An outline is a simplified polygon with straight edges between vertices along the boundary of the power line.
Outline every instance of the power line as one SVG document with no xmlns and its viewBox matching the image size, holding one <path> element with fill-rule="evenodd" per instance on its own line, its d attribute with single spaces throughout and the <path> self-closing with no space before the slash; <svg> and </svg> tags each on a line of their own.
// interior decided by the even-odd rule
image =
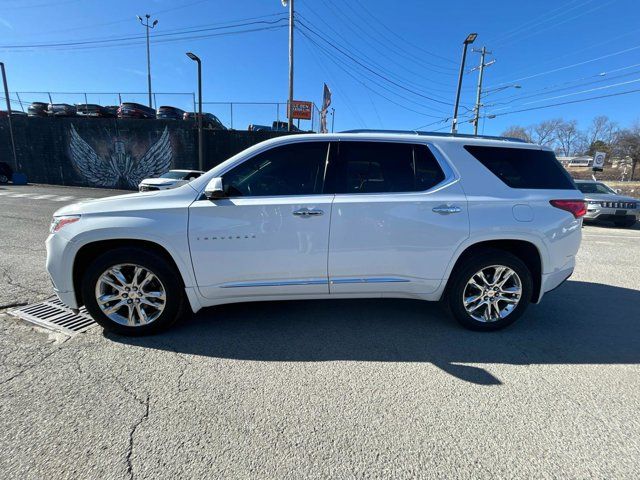
<svg viewBox="0 0 640 480">
<path fill-rule="evenodd" d="M 416 64 L 422 63 L 422 68 L 434 73 L 441 75 L 448 75 L 455 76 L 455 73 L 439 70 L 435 70 L 433 66 L 426 64 L 418 57 L 407 54 L 406 49 L 392 41 L 388 42 L 384 42 L 378 37 L 382 36 L 375 30 L 373 35 L 367 31 L 361 26 L 361 22 L 352 19 L 345 13 L 343 9 L 338 8 L 332 0 L 323 0 L 328 8 L 333 11 L 337 18 L 343 18 L 351 28 L 355 28 L 365 36 L 369 38 L 373 42 L 379 45 L 381 49 L 387 49 L 393 54 L 404 58 Z M 343 3 L 359 17 L 359 12 L 355 11 L 347 1 Z M 442 69 L 455 71 L 455 69 L 450 67 L 442 67 L 438 66 L 437 68 Z M 396 48 L 391 48 L 393 46 Z"/>
<path fill-rule="evenodd" d="M 552 17 L 548 19 L 544 18 L 548 15 L 564 9 L 568 6 L 577 2 L 581 0 L 570 0 L 569 2 L 553 9 L 547 11 L 543 14 L 535 18 L 524 23 L 519 26 L 507 31 L 495 38 L 491 38 L 489 42 L 494 45 L 505 39 L 510 37 L 519 32 L 530 28 L 541 22 L 547 21 L 555 17 Z M 588 0 L 586 3 L 592 2 L 594 0 Z M 573 7 L 566 11 L 571 10 L 576 7 Z"/>
<path fill-rule="evenodd" d="M 110 37 L 94 40 L 86 40 L 69 42 L 47 43 L 24 45 L 1 45 L 0 49 L 10 50 L 43 48 L 64 47 L 91 45 L 98 45 L 116 42 L 145 39 L 146 35 L 134 35 L 126 37 Z M 276 25 L 282 22 L 286 18 L 279 19 L 270 21 L 264 20 L 240 23 L 222 26 L 198 29 L 185 29 L 178 31 L 154 34 L 150 36 L 151 38 L 166 37 L 195 33 L 206 31 L 211 31 L 255 25 Z"/>
<path fill-rule="evenodd" d="M 550 74 L 584 65 L 608 58 L 640 49 L 640 44 L 632 47 L 622 50 L 590 59 L 588 60 L 565 66 L 522 77 L 508 81 L 495 85 L 489 88 L 501 87 L 506 84 L 515 83 Z"/>
<path fill-rule="evenodd" d="M 372 66 L 373 66 L 390 77 L 407 85 L 411 85 L 414 88 L 422 90 L 425 87 L 407 79 L 384 67 L 367 55 L 353 46 L 349 41 L 329 24 L 319 17 L 322 22 L 327 26 L 349 51 L 353 55 Z M 298 12 L 298 17 L 303 19 L 308 25 L 312 25 L 308 19 L 299 13 Z M 401 65 L 403 69 L 417 76 L 419 75 Z M 445 99 L 440 96 L 433 95 L 435 97 L 445 101 Z M 308 5 L 307 6 L 313 13 L 313 9 Z M 385 54 L 384 58 L 389 58 Z M 398 64 L 393 59 L 392 62 Z"/>
<path fill-rule="evenodd" d="M 574 92 L 562 95 L 555 96 L 529 102 L 526 102 L 520 105 L 524 106 L 545 101 L 558 99 L 590 92 L 608 89 L 630 84 L 640 82 L 640 77 L 626 82 L 620 82 L 615 84 L 584 90 L 578 92 Z M 509 106 L 496 109 L 495 111 L 511 108 L 513 108 Z"/>
<path fill-rule="evenodd" d="M 378 45 L 383 49 L 387 49 L 395 55 L 406 59 L 415 64 L 422 64 L 422 68 L 441 75 L 448 75 L 455 76 L 456 69 L 452 67 L 437 65 L 423 61 L 421 58 L 414 55 L 409 55 L 406 51 L 406 46 L 397 44 L 397 42 L 386 37 L 377 30 L 369 23 L 355 21 L 349 17 L 343 9 L 339 9 L 332 0 L 323 0 L 328 7 L 335 13 L 337 13 L 353 28 L 355 28 Z M 357 20 L 361 17 L 361 12 L 356 11 L 352 5 L 348 2 L 342 3 L 356 15 Z M 361 22 L 373 30 L 374 34 L 369 33 L 361 26 Z M 387 40 L 382 42 L 381 37 Z"/>
<path fill-rule="evenodd" d="M 453 64 L 457 64 L 457 62 L 453 60 L 440 55 L 425 49 L 421 47 L 416 44 L 410 42 L 405 38 L 401 37 L 397 32 L 387 26 L 387 24 L 380 20 L 368 10 L 364 4 L 360 0 L 356 0 L 360 8 L 392 35 L 393 35 L 405 44 L 413 47 L 422 52 L 432 56 L 443 60 Z"/>
<path fill-rule="evenodd" d="M 322 61 L 320 56 L 315 55 L 311 55 L 311 57 L 320 67 L 327 75 L 338 92 L 342 94 L 346 100 L 346 105 L 349 110 L 352 114 L 360 123 L 364 128 L 368 128 L 366 122 L 363 117 L 359 113 L 355 104 L 350 99 L 347 93 L 340 86 L 338 82 L 336 82 L 328 67 L 326 67 Z M 306 46 L 304 43 L 301 44 Z"/>
<path fill-rule="evenodd" d="M 30 32 L 28 36 L 41 36 L 50 34 L 67 32 L 90 29 L 93 29 L 97 27 L 108 26 L 130 22 L 131 22 L 134 17 L 132 16 L 118 20 L 94 24 L 85 24 L 81 26 L 71 28 L 40 32 Z M 150 15 L 155 16 L 159 14 L 177 10 L 203 3 L 210 0 L 198 0 L 190 3 L 157 11 L 150 12 Z M 23 7 L 26 8 L 34 8 L 32 7 Z"/>
<path fill-rule="evenodd" d="M 398 83 L 384 75 L 383 75 L 361 62 L 350 54 L 323 37 L 323 36 L 317 33 L 305 25 L 304 22 L 298 21 L 298 24 L 328 45 L 333 49 L 339 52 L 361 67 L 391 84 L 399 88 L 415 95 L 443 105 L 452 106 L 451 103 L 442 101 L 427 95 L 423 95 L 423 94 Z"/>
<path fill-rule="evenodd" d="M 319 49 L 341 69 L 345 73 L 359 83 L 364 87 L 379 96 L 393 104 L 412 112 L 427 117 L 438 118 L 440 117 L 434 115 L 425 113 L 399 103 L 367 85 L 364 81 L 356 76 L 351 72 L 349 70 L 348 66 L 344 67 L 341 65 L 347 65 L 344 61 L 334 58 L 327 49 L 318 43 L 303 31 L 299 32 L 311 43 Z M 412 100 L 388 89 L 387 87 L 369 79 L 370 82 L 387 91 L 404 99 L 411 101 Z"/>
<path fill-rule="evenodd" d="M 591 97 L 584 99 L 562 102 L 557 103 L 543 106 L 527 108 L 514 111 L 495 114 L 488 113 L 482 117 L 484 118 L 491 118 L 524 112 L 536 110 L 549 108 L 557 106 L 580 103 L 599 99 L 620 96 L 640 92 L 640 88 L 628 91 Z"/>
<path fill-rule="evenodd" d="M 559 60 L 569 57 L 573 58 L 577 55 L 586 51 L 593 52 L 597 48 L 619 40 L 630 35 L 635 35 L 640 33 L 640 29 L 633 30 L 627 31 L 619 35 L 613 37 L 609 37 L 604 41 L 589 45 L 589 46 L 568 52 L 558 56 L 554 55 L 551 61 L 543 62 L 539 65 L 543 66 L 555 63 Z M 511 75 L 525 73 L 532 70 L 529 68 L 522 68 L 511 73 Z"/>
<path fill-rule="evenodd" d="M 592 13 L 611 4 L 617 0 L 611 0 L 605 3 L 601 3 L 595 7 L 589 10 L 580 13 L 576 15 L 546 27 L 537 29 L 533 32 L 525 35 L 518 36 L 517 41 L 520 41 L 524 39 L 529 38 L 536 35 L 549 29 L 576 19 Z M 517 40 L 513 40 L 507 43 L 512 43 Z M 505 43 L 502 43 L 503 46 Z"/>
<path fill-rule="evenodd" d="M 599 79 L 583 83 L 579 83 L 570 87 L 554 88 L 553 87 L 576 83 L 582 79 L 575 80 L 550 86 L 530 92 L 526 95 L 513 95 L 508 97 L 498 98 L 499 102 L 494 102 L 493 105 L 505 105 L 529 98 L 534 98 L 540 96 L 540 91 L 544 94 L 565 91 L 580 87 L 605 82 L 615 79 L 626 77 L 640 73 L 640 70 L 636 70 L 628 73 Z M 599 74 L 583 78 L 605 77 L 604 73 Z M 635 66 L 640 66 L 640 64 L 636 64 Z"/>
</svg>

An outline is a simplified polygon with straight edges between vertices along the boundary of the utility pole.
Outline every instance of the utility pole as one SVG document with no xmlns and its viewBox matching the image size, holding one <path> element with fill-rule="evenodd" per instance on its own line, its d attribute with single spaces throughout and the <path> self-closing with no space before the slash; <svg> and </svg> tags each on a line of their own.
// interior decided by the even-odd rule
<svg viewBox="0 0 640 480">
<path fill-rule="evenodd" d="M 457 131 L 458 115 L 459 104 L 465 64 L 468 46 L 474 42 L 477 37 L 477 33 L 472 33 L 468 35 L 463 43 L 463 50 L 460 68 L 455 102 L 453 115 L 452 120 L 452 126 L 451 133 L 456 135 Z"/>
<path fill-rule="evenodd" d="M 293 109 L 294 87 L 294 0 L 282 0 L 282 4 L 284 7 L 289 6 L 289 90 L 287 110 L 288 116 L 288 131 L 291 131 L 293 126 Z"/>
<path fill-rule="evenodd" d="M 483 46 L 481 50 L 473 49 L 473 52 L 481 53 L 481 58 L 479 66 L 471 70 L 479 70 L 479 75 L 478 80 L 476 102 L 474 109 L 474 117 L 473 121 L 474 129 L 474 135 L 478 135 L 478 129 L 480 113 L 481 104 L 482 88 L 484 69 L 486 67 L 495 64 L 495 59 L 485 64 L 485 59 L 487 54 L 493 54 L 489 51 Z"/>
<path fill-rule="evenodd" d="M 139 15 L 137 17 L 141 24 L 146 27 L 146 41 L 147 53 L 148 87 L 148 99 L 149 107 L 153 109 L 152 95 L 151 78 L 150 55 L 150 29 L 153 29 L 158 24 L 158 20 L 154 20 L 152 24 L 150 24 L 150 13 L 145 15 L 146 20 L 146 24 Z"/>
<path fill-rule="evenodd" d="M 0 68 L 2 76 L 4 92 L 6 100 L 7 110 L 7 118 L 10 136 L 10 138 L 14 163 L 15 172 L 21 169 L 21 165 L 18 164 L 13 131 L 12 122 L 12 112 L 7 80 L 4 62 L 0 62 Z"/>
</svg>

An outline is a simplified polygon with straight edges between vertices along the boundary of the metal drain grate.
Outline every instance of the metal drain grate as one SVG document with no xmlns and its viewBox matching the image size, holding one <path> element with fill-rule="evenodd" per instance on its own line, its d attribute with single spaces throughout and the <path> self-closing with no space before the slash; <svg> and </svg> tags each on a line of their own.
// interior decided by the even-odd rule
<svg viewBox="0 0 640 480">
<path fill-rule="evenodd" d="M 70 309 L 63 305 L 57 297 L 51 297 L 45 301 L 16 308 L 10 309 L 6 312 L 11 315 L 48 329 L 61 332 L 71 336 L 85 331 L 96 323 L 87 312 L 85 308 L 81 308 L 79 314 L 74 314 Z"/>
</svg>

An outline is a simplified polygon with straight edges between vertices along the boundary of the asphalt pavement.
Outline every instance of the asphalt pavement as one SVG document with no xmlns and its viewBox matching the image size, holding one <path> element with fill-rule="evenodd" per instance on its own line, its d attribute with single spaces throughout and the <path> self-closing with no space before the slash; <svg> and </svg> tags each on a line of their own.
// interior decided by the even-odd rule
<svg viewBox="0 0 640 480">
<path fill-rule="evenodd" d="M 41 186 L 0 186 L 0 453 L 1 478 L 461 478 L 636 478 L 640 477 L 640 230 L 587 225 L 575 275 L 507 330 L 486 334 L 462 330 L 438 305 L 406 300 L 305 301 L 231 305 L 207 309 L 162 335 L 135 339 L 103 334 L 99 327 L 70 338 L 21 322 L 1 312 L 6 306 L 41 300 L 52 294 L 44 268 L 44 243 L 52 213 L 66 203 L 120 193 L 106 190 Z"/>
</svg>

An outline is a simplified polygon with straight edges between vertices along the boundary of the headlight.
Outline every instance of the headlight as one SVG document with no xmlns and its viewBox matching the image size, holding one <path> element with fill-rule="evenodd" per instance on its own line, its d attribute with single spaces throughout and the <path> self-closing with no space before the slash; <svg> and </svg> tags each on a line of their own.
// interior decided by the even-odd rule
<svg viewBox="0 0 640 480">
<path fill-rule="evenodd" d="M 54 217 L 51 224 L 50 229 L 50 233 L 55 233 L 62 229 L 65 226 L 69 224 L 74 223 L 80 220 L 80 215 L 66 215 L 62 216 Z"/>
<path fill-rule="evenodd" d="M 599 206 L 600 204 L 600 202 L 598 201 L 587 201 L 588 205 L 593 206 Z"/>
</svg>

